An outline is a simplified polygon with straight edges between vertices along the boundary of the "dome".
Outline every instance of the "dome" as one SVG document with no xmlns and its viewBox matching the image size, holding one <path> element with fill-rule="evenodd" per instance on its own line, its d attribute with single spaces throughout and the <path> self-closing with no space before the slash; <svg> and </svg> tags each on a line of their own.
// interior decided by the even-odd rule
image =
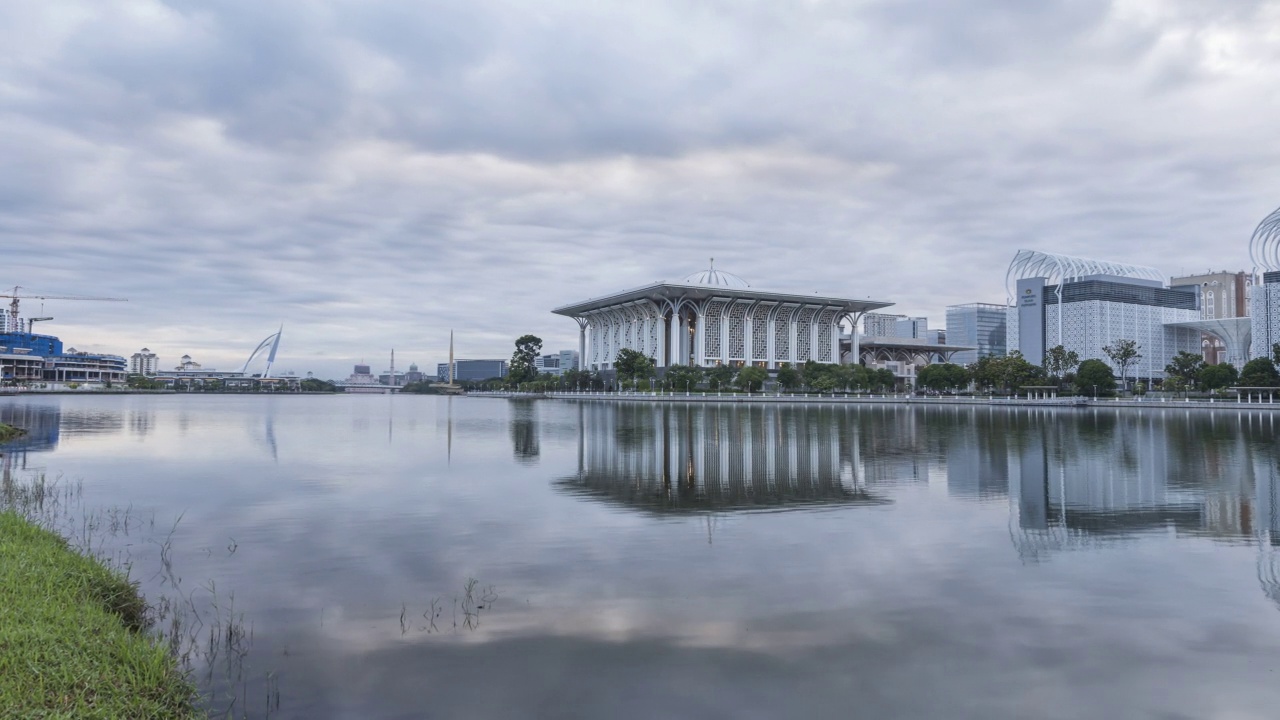
<svg viewBox="0 0 1280 720">
<path fill-rule="evenodd" d="M 710 267 L 706 270 L 689 275 L 684 278 L 683 282 L 689 284 L 706 285 L 730 288 L 749 288 L 749 284 L 739 276 L 714 269 L 714 259 L 712 259 Z"/>
</svg>

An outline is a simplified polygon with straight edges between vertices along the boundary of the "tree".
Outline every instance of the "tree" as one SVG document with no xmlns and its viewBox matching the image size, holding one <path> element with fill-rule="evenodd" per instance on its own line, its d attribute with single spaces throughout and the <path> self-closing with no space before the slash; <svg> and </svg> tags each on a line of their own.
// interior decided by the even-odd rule
<svg viewBox="0 0 1280 720">
<path fill-rule="evenodd" d="M 898 379 L 896 375 L 890 370 L 882 368 L 870 372 L 869 383 L 872 387 L 877 387 L 887 389 L 892 389 L 896 386 Z"/>
<path fill-rule="evenodd" d="M 828 372 L 833 382 L 836 389 L 849 390 L 855 383 L 857 375 L 853 365 L 835 364 L 830 366 Z"/>
<path fill-rule="evenodd" d="M 1009 391 L 1015 391 L 1022 386 L 1041 380 L 1044 376 L 1044 370 L 1028 362 L 1016 349 L 1004 357 L 989 356 L 981 358 L 969 368 L 973 381 L 980 387 Z"/>
<path fill-rule="evenodd" d="M 1081 363 L 1077 352 L 1066 350 L 1063 345 L 1058 345 L 1046 351 L 1043 363 L 1043 369 L 1057 384 L 1061 383 L 1064 375 L 1070 372 Z"/>
<path fill-rule="evenodd" d="M 1194 386 L 1200 373 L 1204 370 L 1205 366 L 1202 356 L 1184 351 L 1180 351 L 1165 368 L 1166 379 L 1165 386 L 1186 388 Z M 1176 381 L 1171 385 L 1169 380 Z"/>
<path fill-rule="evenodd" d="M 300 383 L 300 389 L 305 392 L 336 392 L 339 390 L 334 383 L 314 378 L 305 378 Z M 410 386 L 406 385 L 401 391 L 405 390 Z"/>
<path fill-rule="evenodd" d="M 683 390 L 688 392 L 697 387 L 703 379 L 703 369 L 696 366 L 687 366 L 678 364 L 667 367 L 664 377 L 674 389 Z"/>
<path fill-rule="evenodd" d="M 515 341 L 515 347 L 508 370 L 507 382 L 517 386 L 521 383 L 531 381 L 537 378 L 538 373 L 535 365 L 535 361 L 542 348 L 542 340 L 530 333 L 522 336 Z"/>
<path fill-rule="evenodd" d="M 800 387 L 801 383 L 800 373 L 788 363 L 778 369 L 776 378 L 777 384 L 787 391 L 793 391 Z"/>
<path fill-rule="evenodd" d="M 1141 347 L 1132 339 L 1120 339 L 1113 345 L 1103 346 L 1103 351 L 1115 367 L 1119 368 L 1122 387 L 1127 387 L 1127 377 L 1128 369 L 1137 363 L 1143 356 L 1139 351 Z"/>
<path fill-rule="evenodd" d="M 614 367 L 620 379 L 624 378 L 633 381 L 651 377 L 655 374 L 656 368 L 654 361 L 640 352 L 629 348 L 624 348 L 619 350 L 615 360 Z"/>
<path fill-rule="evenodd" d="M 931 390 L 940 391 L 961 388 L 967 385 L 970 380 L 970 374 L 964 367 L 950 363 L 931 364 L 920 369 L 917 374 L 917 385 Z"/>
<path fill-rule="evenodd" d="M 1213 391 L 1236 385 L 1239 378 L 1239 371 L 1228 362 L 1215 365 L 1208 365 L 1199 371 L 1197 379 L 1201 387 L 1206 390 Z"/>
<path fill-rule="evenodd" d="M 1083 394 L 1095 393 L 1104 395 L 1114 392 L 1116 385 L 1115 375 L 1110 366 L 1100 360 L 1094 359 L 1082 361 L 1075 375 L 1075 383 L 1078 393 Z"/>
<path fill-rule="evenodd" d="M 1280 386 L 1280 374 L 1277 370 L 1275 362 L 1271 358 L 1263 357 L 1258 357 L 1246 363 L 1241 371 L 1238 384 L 1243 387 L 1275 387 Z"/>
<path fill-rule="evenodd" d="M 732 382 L 735 375 L 735 371 L 733 367 L 728 365 L 717 365 L 706 371 L 707 378 L 712 388 L 718 391 L 721 390 Z"/>
<path fill-rule="evenodd" d="M 768 379 L 768 374 L 765 369 L 752 365 L 743 367 L 739 370 L 735 381 L 739 388 L 749 393 L 760 390 L 763 386 L 764 382 Z"/>
</svg>

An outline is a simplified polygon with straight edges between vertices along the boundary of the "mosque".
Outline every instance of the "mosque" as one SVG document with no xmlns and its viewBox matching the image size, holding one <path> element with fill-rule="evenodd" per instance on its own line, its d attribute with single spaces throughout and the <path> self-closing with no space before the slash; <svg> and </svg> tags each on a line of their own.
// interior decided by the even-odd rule
<svg viewBox="0 0 1280 720">
<path fill-rule="evenodd" d="M 709 268 L 673 282 L 659 282 L 555 308 L 552 312 L 574 319 L 580 327 L 579 352 L 586 370 L 609 370 L 621 348 L 633 349 L 653 358 L 659 368 L 675 365 L 752 365 L 773 370 L 784 364 L 802 364 L 809 360 L 825 363 L 841 363 L 841 321 L 854 326 L 865 313 L 890 306 L 889 302 L 757 289 L 738 276 L 715 268 L 713 259 Z"/>
</svg>

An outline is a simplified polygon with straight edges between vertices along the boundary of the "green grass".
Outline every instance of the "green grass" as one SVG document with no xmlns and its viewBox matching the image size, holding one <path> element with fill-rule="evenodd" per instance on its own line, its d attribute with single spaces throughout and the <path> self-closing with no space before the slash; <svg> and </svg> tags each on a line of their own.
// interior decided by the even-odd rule
<svg viewBox="0 0 1280 720">
<path fill-rule="evenodd" d="M 24 430 L 6 424 L 0 423 L 0 443 L 6 442 L 25 434 Z"/>
<path fill-rule="evenodd" d="M 195 691 L 166 647 L 154 643 L 145 633 L 146 607 L 135 586 L 122 574 L 70 548 L 62 537 L 33 525 L 13 511 L 0 511 L 0 718 L 197 718 Z"/>
</svg>

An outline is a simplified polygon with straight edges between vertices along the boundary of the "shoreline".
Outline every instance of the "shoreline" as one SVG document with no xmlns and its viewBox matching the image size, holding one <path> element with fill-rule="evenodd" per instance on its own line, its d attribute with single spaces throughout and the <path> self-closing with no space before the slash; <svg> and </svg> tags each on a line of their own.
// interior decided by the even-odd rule
<svg viewBox="0 0 1280 720">
<path fill-rule="evenodd" d="M 1201 400 L 1176 398 L 1130 399 L 1097 399 L 1077 397 L 1034 399 L 1012 398 L 965 397 L 845 396 L 818 396 L 787 394 L 756 394 L 752 395 L 705 393 L 677 394 L 635 393 L 496 393 L 469 393 L 461 397 L 505 399 L 535 399 L 641 403 L 794 404 L 817 405 L 888 405 L 918 407 L 1048 408 L 1069 410 L 1132 409 L 1151 411 L 1178 410 L 1218 410 L 1280 411 L 1280 402 L 1245 402 L 1233 400 Z"/>
<path fill-rule="evenodd" d="M 103 561 L 74 548 L 61 536 L 32 522 L 14 509 L 0 509 L 0 648 L 0 716 L 101 718 L 132 717 L 203 718 L 197 706 L 198 693 L 168 648 L 148 636 L 147 606 L 135 582 Z"/>
</svg>

